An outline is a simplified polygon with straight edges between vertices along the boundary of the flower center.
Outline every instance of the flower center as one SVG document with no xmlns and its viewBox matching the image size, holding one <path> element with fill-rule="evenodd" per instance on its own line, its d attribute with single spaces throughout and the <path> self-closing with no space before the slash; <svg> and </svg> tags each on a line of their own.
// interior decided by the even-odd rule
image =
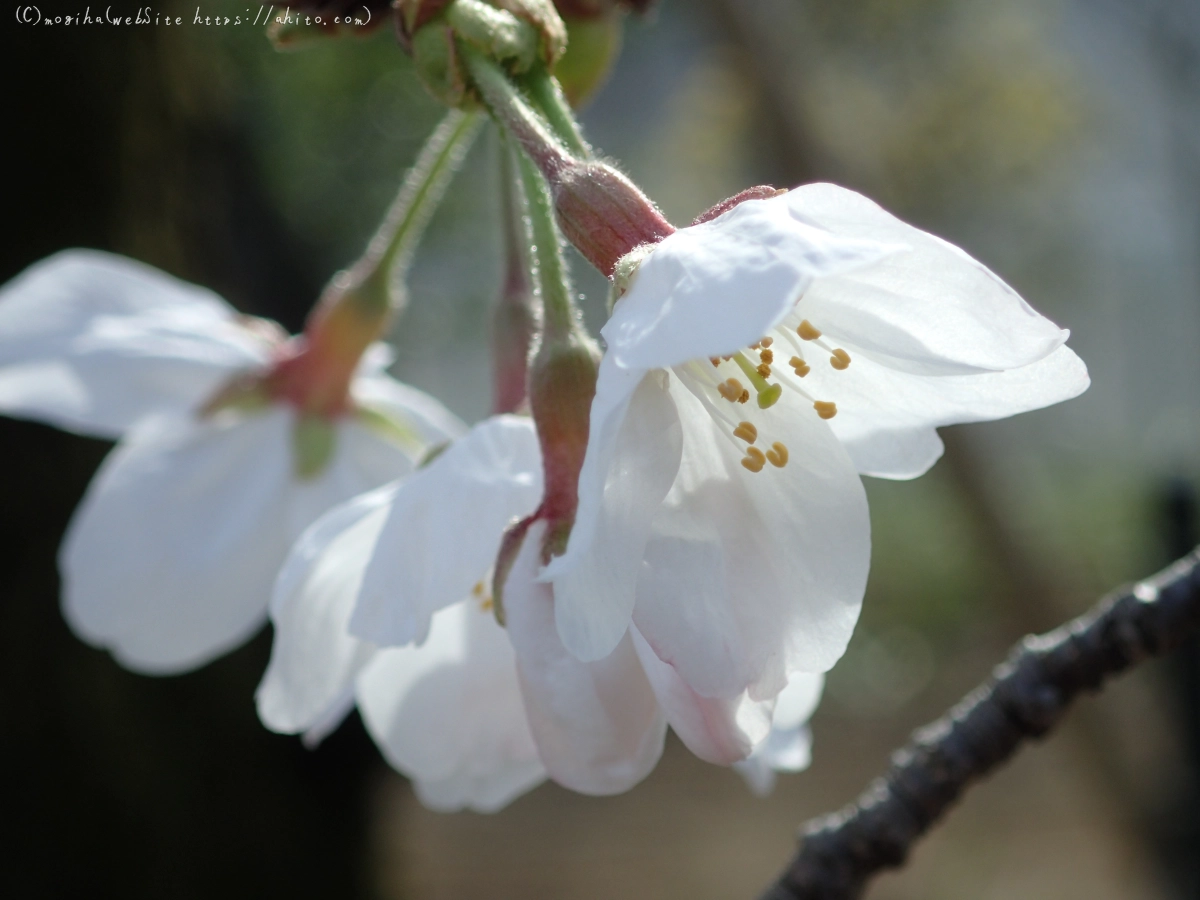
<svg viewBox="0 0 1200 900">
<path fill-rule="evenodd" d="M 852 359 L 846 350 L 831 346 L 822 339 L 822 332 L 806 318 L 794 326 L 782 323 L 772 333 L 744 350 L 726 356 L 709 358 L 715 373 L 703 366 L 689 367 L 692 374 L 699 376 L 703 370 L 703 381 L 715 388 L 717 398 L 705 391 L 700 399 L 744 453 L 741 463 L 748 471 L 758 473 L 768 463 L 777 468 L 786 467 L 789 457 L 787 446 L 775 440 L 764 449 L 759 447 L 759 427 L 737 414 L 737 405 L 748 403 L 753 389 L 759 410 L 768 410 L 779 400 L 785 387 L 795 391 L 807 400 L 822 419 L 831 419 L 838 413 L 835 402 L 817 399 L 798 383 L 812 371 L 807 356 L 815 346 L 828 354 L 829 364 L 835 371 L 846 371 Z M 788 346 L 792 352 L 787 364 L 791 371 L 776 370 L 777 342 Z M 734 375 L 718 381 L 712 374 L 725 375 L 730 371 L 726 363 L 733 363 L 750 386 Z"/>
</svg>

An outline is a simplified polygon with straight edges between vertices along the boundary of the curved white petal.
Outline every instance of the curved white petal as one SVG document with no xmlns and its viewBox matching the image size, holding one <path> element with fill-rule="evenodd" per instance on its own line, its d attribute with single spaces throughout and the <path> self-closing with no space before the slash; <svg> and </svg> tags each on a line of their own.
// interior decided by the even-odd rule
<svg viewBox="0 0 1200 900">
<path fill-rule="evenodd" d="M 569 788 L 586 794 L 613 794 L 629 789 L 651 771 L 662 752 L 666 724 L 628 634 L 610 656 L 596 662 L 582 663 L 561 644 L 554 621 L 554 604 L 551 586 L 535 581 L 545 526 L 540 521 L 532 526 L 512 567 L 504 592 L 509 637 L 517 654 L 519 676 L 527 714 L 540 755 L 551 778 Z"/>
<path fill-rule="evenodd" d="M 899 248 L 815 227 L 792 216 L 786 195 L 770 199 L 745 202 L 714 220 L 677 231 L 661 242 L 641 265 L 632 284 L 601 331 L 615 362 L 622 367 L 648 369 L 682 364 L 688 360 L 731 353 L 756 341 L 788 313 L 799 296 L 817 279 L 850 272 L 890 254 Z"/>
<path fill-rule="evenodd" d="M 275 731 L 293 733 L 312 730 L 348 700 L 351 707 L 354 679 L 375 654 L 376 646 L 351 636 L 347 628 L 362 579 L 386 515 L 386 507 L 396 491 L 395 483 L 363 495 L 324 514 L 300 536 L 280 570 L 271 596 L 270 615 L 274 630 L 271 658 L 256 695 L 258 714 L 265 725 Z"/>
<path fill-rule="evenodd" d="M 836 273 L 813 282 L 798 306 L 803 315 L 832 337 L 848 341 L 904 368 L 945 373 L 1008 369 L 1029 364 L 1048 355 L 1065 341 L 1068 333 L 1038 313 L 995 274 L 955 246 L 899 220 L 862 195 L 831 184 L 811 184 L 790 191 L 784 199 L 795 218 L 835 235 L 908 247 L 848 273 Z"/>
<path fill-rule="evenodd" d="M 806 389 L 837 402 L 838 414 L 829 424 L 845 445 L 860 473 L 891 478 L 912 478 L 924 473 L 941 455 L 942 445 L 933 429 L 942 425 L 999 419 L 1051 405 L 1081 394 L 1090 384 L 1085 364 L 1065 345 L 1039 361 L 1012 370 L 969 375 L 923 376 L 897 371 L 853 350 L 850 368 L 838 373 L 824 364 L 815 364 L 805 380 Z"/>
<path fill-rule="evenodd" d="M 412 779 L 421 802 L 437 810 L 473 809 L 482 812 L 496 811 L 546 778 L 524 712 L 513 650 L 505 631 L 497 625 L 492 614 L 473 601 L 463 601 L 435 614 L 428 639 L 422 646 L 383 649 L 358 679 L 358 703 L 365 724 L 391 765 Z"/>
<path fill-rule="evenodd" d="M 743 445 L 721 432 L 699 400 L 674 372 L 669 387 L 684 429 L 684 453 L 679 475 L 656 520 L 640 576 L 634 622 L 660 659 L 671 664 L 693 690 L 707 697 L 732 697 L 747 689 L 752 700 L 777 695 L 791 672 L 828 670 L 843 653 L 858 616 L 869 566 L 870 538 L 865 492 L 846 452 L 825 423 L 795 392 L 785 391 L 777 404 L 764 412 L 751 403 L 738 407 L 739 413 L 758 427 L 758 443 L 765 448 L 781 441 L 791 453 L 787 466 L 750 473 L 740 465 Z"/>
<path fill-rule="evenodd" d="M 699 758 L 718 765 L 730 765 L 747 758 L 758 744 L 766 739 L 771 729 L 773 700 L 753 701 L 744 692 L 731 698 L 705 698 L 693 691 L 673 668 L 659 659 L 635 627 L 630 631 L 635 648 L 669 724 L 687 747 Z"/>
<path fill-rule="evenodd" d="M 535 429 L 529 418 L 507 415 L 492 417 L 480 423 L 427 466 L 413 474 L 392 497 L 378 540 L 378 549 L 369 562 L 350 627 L 353 634 L 383 646 L 398 646 L 425 639 L 433 613 L 467 596 L 475 584 L 485 578 L 494 561 L 504 529 L 514 519 L 530 514 L 541 499 L 541 460 Z"/>
<path fill-rule="evenodd" d="M 73 518 L 60 555 L 65 616 L 82 638 L 111 650 L 125 666 L 150 673 L 176 672 L 197 666 L 236 646 L 260 626 L 276 574 L 294 540 L 327 509 L 400 473 L 409 465 L 401 453 L 374 456 L 364 466 L 358 443 L 375 441 L 350 425 L 338 429 L 338 448 L 330 465 L 318 478 L 300 482 L 293 477 L 291 412 L 280 407 L 244 418 L 230 414 L 199 422 L 189 417 L 164 417 L 144 421 L 106 460 Z"/>
<path fill-rule="evenodd" d="M 777 771 L 796 772 L 807 769 L 811 762 L 812 734 L 808 722 L 820 700 L 824 685 L 824 676 L 820 674 L 797 673 L 790 676 L 787 685 L 776 700 L 770 733 L 753 751 L 748 758 L 733 764 L 733 768 L 741 775 L 753 792 L 761 796 L 769 795 L 775 784 Z"/>
<path fill-rule="evenodd" d="M 123 257 L 91 250 L 67 250 L 34 265 L 0 289 L 0 412 L 39 420 L 81 433 L 117 438 L 146 414 L 187 411 L 198 407 L 233 373 L 266 363 L 271 345 L 251 329 L 241 326 L 236 312 L 215 294 Z"/>
<path fill-rule="evenodd" d="M 598 433 L 589 444 L 580 480 L 580 505 L 565 556 L 553 559 L 540 578 L 553 582 L 557 628 L 564 645 L 581 661 L 602 659 L 614 650 L 628 629 L 634 605 L 638 572 L 654 516 L 673 482 L 679 466 L 682 434 L 674 406 L 665 390 L 666 374 L 660 370 L 646 373 L 626 403 L 603 403 L 613 394 L 624 395 L 631 374 L 605 359 L 601 365 L 592 425 Z M 611 410 L 617 407 L 625 410 L 623 419 Z"/>
<path fill-rule="evenodd" d="M 358 405 L 387 414 L 403 426 L 413 428 L 425 444 L 437 444 L 464 436 L 468 427 L 438 400 L 425 392 L 401 382 L 374 368 L 380 361 L 367 355 L 351 387 L 352 396 Z"/>
</svg>

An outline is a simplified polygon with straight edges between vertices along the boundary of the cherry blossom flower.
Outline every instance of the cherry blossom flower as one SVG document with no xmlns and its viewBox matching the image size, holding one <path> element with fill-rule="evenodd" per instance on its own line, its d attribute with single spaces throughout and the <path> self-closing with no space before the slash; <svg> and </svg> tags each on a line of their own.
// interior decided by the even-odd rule
<svg viewBox="0 0 1200 900">
<path fill-rule="evenodd" d="M 413 779 L 419 798 L 436 809 L 496 809 L 548 776 L 571 789 L 595 795 L 626 791 L 648 774 L 659 760 L 668 723 L 700 757 L 725 766 L 749 758 L 747 779 L 762 788 L 774 769 L 794 770 L 807 764 L 808 733 L 803 729 L 819 690 L 806 707 L 782 698 L 772 731 L 773 701 L 702 699 L 652 653 L 635 628 L 607 658 L 583 664 L 565 649 L 554 626 L 551 587 L 536 580 L 544 520 L 531 525 L 505 580 L 506 629 L 494 623 L 489 587 L 491 570 L 506 524 L 529 515 L 542 499 L 541 462 L 537 435 L 529 418 L 507 415 L 486 419 L 420 471 L 328 512 L 301 537 L 279 575 L 270 611 L 276 634 L 271 661 L 257 695 L 260 716 L 271 729 L 319 739 L 357 703 L 366 726 L 393 767 Z"/>
<path fill-rule="evenodd" d="M 493 615 L 487 583 L 503 530 L 512 517 L 530 513 L 541 497 L 540 459 L 532 423 L 526 418 L 503 414 L 484 421 L 417 472 L 328 512 L 301 537 L 279 574 L 269 611 L 276 632 L 270 662 L 257 695 L 260 718 L 273 730 L 319 739 L 357 703 L 365 724 L 391 765 L 412 779 L 419 797 L 432 808 L 495 810 L 546 777 L 525 718 L 512 646 Z"/>
<path fill-rule="evenodd" d="M 553 586 L 558 631 L 569 650 L 582 661 L 604 658 L 626 638 L 631 622 L 660 659 L 701 697 L 774 698 L 797 674 L 825 672 L 841 655 L 857 620 L 869 559 L 869 522 L 859 473 L 903 479 L 920 475 L 941 455 L 936 426 L 1002 417 L 1072 398 L 1089 384 L 1084 366 L 1064 344 L 1068 333 L 1041 316 L 984 266 L 946 242 L 905 224 L 855 192 L 820 183 L 741 205 L 639 251 L 636 271 L 617 271 L 628 287 L 602 332 L 608 348 L 600 367 L 574 529 L 565 553 L 551 561 L 539 577 Z"/>
<path fill-rule="evenodd" d="M 347 361 L 346 390 L 323 409 L 305 409 L 302 402 L 328 387 L 329 368 L 314 367 L 312 347 L 301 340 L 286 341 L 278 325 L 241 316 L 218 296 L 129 259 L 94 251 L 63 251 L 31 267 L 0 290 L 0 412 L 120 442 L 100 468 L 73 519 L 60 554 L 64 616 L 83 640 L 111 650 L 123 666 L 149 673 L 171 673 L 201 665 L 246 640 L 263 622 L 272 582 L 292 542 L 317 516 L 336 504 L 408 472 L 427 446 L 461 433 L 463 426 L 435 400 L 386 376 L 379 352 Z"/>
</svg>

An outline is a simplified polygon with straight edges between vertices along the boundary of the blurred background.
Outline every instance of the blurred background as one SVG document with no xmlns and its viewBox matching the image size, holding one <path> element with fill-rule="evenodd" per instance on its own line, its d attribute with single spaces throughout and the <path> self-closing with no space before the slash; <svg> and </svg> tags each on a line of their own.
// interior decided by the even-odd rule
<svg viewBox="0 0 1200 900">
<path fill-rule="evenodd" d="M 749 184 L 831 180 L 854 188 L 986 261 L 1041 311 L 1067 328 L 1094 381 L 1083 398 L 1014 420 L 946 430 L 947 457 L 916 483 L 869 482 L 875 559 L 861 625 L 815 720 L 814 766 L 758 799 L 731 772 L 695 761 L 673 740 L 656 772 L 627 796 L 589 800 L 547 784 L 495 816 L 430 814 L 381 760 L 355 718 L 313 752 L 258 725 L 251 697 L 268 655 L 270 634 L 197 673 L 162 680 L 133 676 L 70 635 L 57 608 L 56 544 L 107 444 L 0 418 L 0 830 L 0 894 L 6 897 L 193 898 L 755 897 L 787 860 L 800 821 L 850 802 L 908 734 L 982 680 L 1015 639 L 1076 615 L 1107 589 L 1151 571 L 1195 545 L 1200 464 L 1200 4 L 1177 0 L 665 0 L 651 18 L 627 21 L 625 48 L 609 83 L 582 115 L 591 140 L 633 176 L 678 225 Z M 0 247 L 0 279 L 65 246 L 91 246 L 127 254 L 216 289 L 240 308 L 298 328 L 326 278 L 360 252 L 439 112 L 387 31 L 281 55 L 254 26 L 36 28 L 5 22 L 8 227 Z M 984 898 L 1200 898 L 1200 666 L 1194 645 L 1079 704 L 1064 727 L 973 791 L 901 872 L 880 879 L 870 896 L 882 900 Z M 500 278 L 493 141 L 477 146 L 434 222 L 411 277 L 411 308 L 396 326 L 397 376 L 436 394 L 470 421 L 488 409 L 485 313 Z M 576 257 L 574 268 L 592 326 L 601 325 L 605 283 Z M 162 3 L 152 10 L 192 17 L 195 5 Z"/>
</svg>

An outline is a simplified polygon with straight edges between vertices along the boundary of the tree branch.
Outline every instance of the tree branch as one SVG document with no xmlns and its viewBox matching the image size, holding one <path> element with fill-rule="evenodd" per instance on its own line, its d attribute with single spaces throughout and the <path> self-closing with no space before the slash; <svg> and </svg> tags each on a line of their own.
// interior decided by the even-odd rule
<svg viewBox="0 0 1200 900">
<path fill-rule="evenodd" d="M 794 859 L 761 900 L 850 900 L 861 896 L 871 878 L 881 870 L 901 866 L 915 842 L 940 818 L 965 789 L 1007 760 L 1026 739 L 1042 737 L 1059 722 L 1076 695 L 1099 689 L 1105 680 L 1148 658 L 1171 651 L 1200 628 L 1200 552 L 1200 547 L 1157 575 L 1102 600 L 1092 611 L 1045 635 L 1025 638 L 993 675 L 941 719 L 915 732 L 909 744 L 894 754 L 888 774 L 869 785 L 856 803 L 839 813 L 810 821 L 802 831 L 802 843 Z"/>
</svg>

